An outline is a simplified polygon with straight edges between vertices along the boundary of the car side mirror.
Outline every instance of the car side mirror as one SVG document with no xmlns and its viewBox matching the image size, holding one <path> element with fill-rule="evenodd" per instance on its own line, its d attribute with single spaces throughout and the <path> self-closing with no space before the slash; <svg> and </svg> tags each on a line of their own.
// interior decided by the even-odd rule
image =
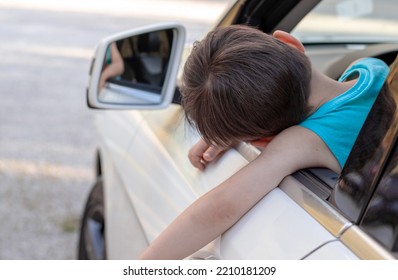
<svg viewBox="0 0 398 280">
<path fill-rule="evenodd" d="M 149 26 L 120 33 L 104 39 L 97 46 L 90 70 L 90 77 L 87 92 L 87 100 L 89 108 L 108 109 L 159 109 L 168 106 L 172 101 L 176 88 L 176 82 L 185 40 L 185 28 L 181 25 L 173 23 Z"/>
</svg>

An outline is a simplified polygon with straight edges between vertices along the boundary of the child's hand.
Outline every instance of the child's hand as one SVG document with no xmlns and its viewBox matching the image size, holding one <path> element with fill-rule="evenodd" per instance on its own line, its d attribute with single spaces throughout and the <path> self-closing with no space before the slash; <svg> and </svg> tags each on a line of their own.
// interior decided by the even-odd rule
<svg viewBox="0 0 398 280">
<path fill-rule="evenodd" d="M 191 148 L 189 152 L 188 157 L 193 166 L 199 169 L 200 170 L 204 170 L 207 164 L 208 163 L 214 160 L 220 156 L 225 150 L 225 149 L 213 146 L 208 145 L 205 141 L 201 139 Z"/>
</svg>

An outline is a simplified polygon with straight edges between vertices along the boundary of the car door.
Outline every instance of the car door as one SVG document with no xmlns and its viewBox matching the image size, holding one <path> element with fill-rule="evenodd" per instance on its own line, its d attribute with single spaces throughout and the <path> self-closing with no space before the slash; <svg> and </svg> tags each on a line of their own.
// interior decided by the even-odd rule
<svg viewBox="0 0 398 280">
<path fill-rule="evenodd" d="M 126 181 L 130 182 L 126 189 L 149 242 L 153 240 L 181 211 L 196 199 L 219 184 L 256 157 L 260 152 L 253 146 L 243 143 L 235 149 L 231 149 L 220 158 L 215 164 L 208 166 L 204 172 L 197 171 L 191 166 L 187 158 L 188 149 L 199 138 L 194 132 L 186 128 L 183 118 L 183 113 L 180 107 L 175 105 L 162 112 L 154 111 L 143 112 L 143 122 L 127 153 L 129 164 L 124 171 Z M 206 259 L 210 258 L 235 259 L 299 259 L 303 258 L 324 244 L 337 240 L 337 238 L 305 211 L 302 205 L 289 196 L 289 192 L 301 187 L 304 199 L 312 200 L 306 204 L 316 208 L 316 212 L 322 210 L 318 204 L 325 204 L 313 195 L 296 179 L 292 177 L 286 179 L 281 186 L 270 193 L 262 200 L 234 226 L 222 236 L 195 254 L 191 258 Z M 343 227 L 345 221 L 341 220 L 339 226 Z"/>
</svg>

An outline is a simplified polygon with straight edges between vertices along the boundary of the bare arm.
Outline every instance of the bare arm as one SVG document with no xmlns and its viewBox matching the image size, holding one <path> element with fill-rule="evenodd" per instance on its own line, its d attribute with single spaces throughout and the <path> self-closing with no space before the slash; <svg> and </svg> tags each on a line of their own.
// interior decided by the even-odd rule
<svg viewBox="0 0 398 280">
<path fill-rule="evenodd" d="M 282 181 L 284 177 L 300 169 L 315 166 L 326 167 L 339 171 L 338 163 L 320 138 L 305 128 L 299 127 L 291 127 L 280 134 L 267 146 L 257 159 L 250 163 L 224 182 L 200 198 L 185 210 L 148 248 L 139 258 L 146 259 L 182 259 L 197 251 L 230 228 L 262 198 Z"/>
<path fill-rule="evenodd" d="M 103 71 L 100 78 L 100 89 L 104 87 L 106 82 L 109 78 L 115 77 L 122 74 L 124 71 L 124 64 L 123 59 L 120 53 L 117 48 L 116 44 L 112 43 L 110 47 L 111 57 L 111 64 L 106 67 Z"/>
</svg>

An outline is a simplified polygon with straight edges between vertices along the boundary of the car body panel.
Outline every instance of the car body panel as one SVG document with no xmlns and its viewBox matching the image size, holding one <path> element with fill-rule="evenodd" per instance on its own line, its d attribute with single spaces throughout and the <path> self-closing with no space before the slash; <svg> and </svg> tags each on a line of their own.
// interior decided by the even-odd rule
<svg viewBox="0 0 398 280">
<path fill-rule="evenodd" d="M 99 139 L 112 151 L 111 156 L 118 155 L 119 157 L 123 157 L 132 140 L 138 129 L 143 118 L 139 111 L 122 111 L 118 112 L 110 111 L 102 111 L 96 113 L 95 124 L 99 135 Z M 117 130 L 113 129 L 117 126 Z"/>
<path fill-rule="evenodd" d="M 335 239 L 335 237 L 331 234 L 288 196 L 277 187 L 258 203 L 232 228 L 223 235 L 221 239 L 221 254 L 223 259 L 301 259 L 322 245 Z"/>
<path fill-rule="evenodd" d="M 356 255 L 352 253 L 352 251 L 345 246 L 345 245 L 338 241 L 334 241 L 326 244 L 312 253 L 308 256 L 303 259 L 308 260 L 357 260 L 359 259 Z"/>
<path fill-rule="evenodd" d="M 104 146 L 101 150 L 102 167 L 106 172 L 106 176 L 103 176 L 105 188 L 104 189 L 104 205 L 106 210 L 104 216 L 106 223 L 105 231 L 106 243 L 106 255 L 107 259 L 133 259 L 137 258 L 138 254 L 147 247 L 149 243 L 142 227 L 132 203 L 125 188 L 121 187 L 123 183 L 119 172 L 114 161 L 107 150 Z"/>
<path fill-rule="evenodd" d="M 185 140 L 191 138 L 193 142 L 198 136 L 194 134 L 189 136 L 189 130 L 185 130 L 181 108 L 175 106 L 174 110 L 165 110 L 161 112 L 143 111 L 140 126 L 123 159 L 125 163 L 115 164 L 121 177 L 119 181 L 112 182 L 113 186 L 106 201 L 107 208 L 121 203 L 120 193 L 124 193 L 133 207 L 145 238 L 141 238 L 142 246 L 151 241 L 186 207 L 197 198 L 217 185 L 241 168 L 258 155 L 258 150 L 249 145 L 230 150 L 214 164 L 201 173 L 190 166 L 186 155 L 190 146 Z M 191 258 L 197 258 L 199 254 L 203 258 L 242 259 L 301 259 L 324 244 L 337 239 L 304 210 L 283 191 L 276 189 L 268 195 L 217 241 L 213 242 L 213 250 L 208 246 Z M 109 258 L 137 257 L 129 247 L 118 246 L 119 255 L 108 254 Z M 112 224 L 112 232 L 122 231 L 131 233 L 135 231 L 136 223 L 121 224 L 123 228 L 115 228 L 117 223 Z M 106 236 L 110 244 L 116 244 L 122 240 L 120 235 L 113 235 L 110 231 Z M 111 209 L 112 217 L 107 217 L 111 220 L 118 220 L 122 212 Z M 284 182 L 284 188 L 289 188 L 290 183 L 294 189 L 295 179 Z M 182 173 L 182 166 L 191 171 Z M 164 129 L 154 129 L 157 124 Z M 257 225 L 261 219 L 263 226 Z M 124 190 L 115 191 L 116 187 Z M 105 178 L 110 175 L 104 173 Z M 180 141 L 182 146 L 177 145 Z"/>
<path fill-rule="evenodd" d="M 108 259 L 130 259 L 135 256 L 147 246 L 148 242 L 140 227 L 133 205 L 126 195 L 126 190 L 121 178 L 120 170 L 126 163 L 126 159 L 125 154 L 138 129 L 143 119 L 142 115 L 136 111 L 125 111 L 121 112 L 105 111 L 101 111 L 96 117 L 96 125 L 100 141 L 99 155 L 101 168 L 104 172 L 103 176 L 104 184 L 104 195 L 105 219 L 108 225 L 105 227 L 106 245 L 106 253 Z M 126 238 L 136 240 L 125 244 L 120 242 L 120 240 L 126 240 Z"/>
</svg>

